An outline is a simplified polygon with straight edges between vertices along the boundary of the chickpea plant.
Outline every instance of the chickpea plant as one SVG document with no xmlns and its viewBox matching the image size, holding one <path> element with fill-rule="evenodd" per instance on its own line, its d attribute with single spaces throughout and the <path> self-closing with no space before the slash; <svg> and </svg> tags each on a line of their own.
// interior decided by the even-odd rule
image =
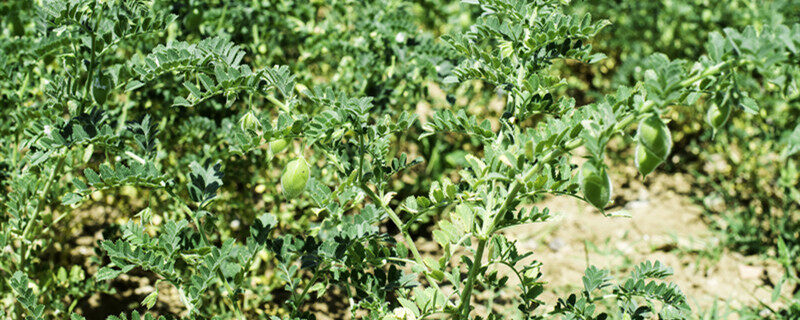
<svg viewBox="0 0 800 320">
<path fill-rule="evenodd" d="M 502 231 L 515 225 L 546 222 L 551 212 L 536 205 L 545 195 L 570 196 L 585 201 L 607 216 L 614 194 L 605 155 L 609 141 L 618 135 L 636 143 L 633 162 L 643 179 L 668 160 L 673 145 L 667 113 L 674 106 L 706 101 L 709 130 L 719 130 L 736 108 L 755 113 L 759 106 L 736 83 L 736 74 L 750 65 L 728 34 L 712 36 L 706 54 L 695 61 L 675 60 L 654 53 L 643 67 L 643 79 L 583 106 L 564 92 L 566 81 L 552 63 L 557 60 L 594 64 L 605 56 L 592 50 L 591 42 L 610 22 L 572 13 L 566 0 L 469 0 L 465 5 L 481 13 L 468 28 L 434 39 L 414 26 L 404 1 L 386 0 L 360 8 L 360 4 L 329 2 L 331 20 L 294 29 L 308 32 L 307 53 L 288 65 L 263 66 L 224 34 L 190 41 L 175 25 L 201 30 L 198 10 L 183 18 L 153 9 L 159 6 L 186 9 L 167 1 L 46 0 L 18 14 L 36 18 L 35 27 L 12 30 L 21 34 L 2 41 L 2 101 L 7 119 L 2 119 L 2 209 L 0 251 L 1 291 L 5 317 L 31 319 L 84 319 L 77 309 L 80 302 L 100 293 L 115 293 L 113 283 L 123 276 L 145 273 L 155 280 L 154 289 L 138 302 L 140 308 L 107 319 L 156 319 L 163 284 L 177 292 L 182 317 L 193 319 L 315 319 L 310 304 L 328 295 L 343 301 L 350 315 L 371 319 L 499 319 L 506 316 L 523 319 L 688 318 L 691 314 L 686 297 L 676 285 L 664 281 L 673 271 L 659 262 L 643 262 L 622 279 L 613 279 L 608 271 L 589 266 L 582 280 L 583 289 L 548 306 L 539 297 L 546 289 L 535 253 L 522 251 Z M 102 233 L 87 267 L 74 265 L 69 271 L 48 257 L 79 212 L 101 202 L 97 194 L 119 194 L 132 189 L 143 202 Z M 425 182 L 426 191 L 400 197 L 397 177 L 430 160 L 408 150 L 453 140 L 474 143 L 479 151 L 464 156 L 458 170 Z M 436 83 L 453 96 L 485 94 L 461 89 L 476 80 L 488 84 L 505 103 L 500 118 L 483 118 L 456 104 L 419 119 L 410 106 L 424 95 L 426 83 Z M 324 48 L 364 54 L 340 60 L 342 67 L 321 84 L 306 69 L 335 58 Z M 430 235 L 440 251 L 423 257 L 412 231 L 426 219 L 436 222 Z M 512 282 L 518 285 L 516 297 L 496 313 L 477 293 L 497 294 Z M 268 207 L 243 200 L 254 194 L 251 175 L 268 182 Z M 353 45 L 335 19 L 371 30 Z M 229 5 L 232 13 L 252 13 L 243 2 Z M 322 3 L 298 4 L 297 12 L 304 14 Z M 779 40 L 762 38 L 764 48 Z M 587 160 L 575 160 L 579 147 Z"/>
</svg>

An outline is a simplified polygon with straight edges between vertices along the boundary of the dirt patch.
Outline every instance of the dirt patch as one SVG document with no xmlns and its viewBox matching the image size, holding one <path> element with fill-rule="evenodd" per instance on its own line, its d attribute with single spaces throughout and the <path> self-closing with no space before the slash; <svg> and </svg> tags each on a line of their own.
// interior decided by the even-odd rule
<svg viewBox="0 0 800 320">
<path fill-rule="evenodd" d="M 626 181 L 624 186 L 616 183 L 615 192 L 620 195 L 615 198 L 616 206 L 609 212 L 626 213 L 632 217 L 605 217 L 597 210 L 570 197 L 557 197 L 545 200 L 538 206 L 550 208 L 553 217 L 550 222 L 515 227 L 506 231 L 511 238 L 518 239 L 521 251 L 534 251 L 535 259 L 543 262 L 544 280 L 550 283 L 542 299 L 551 304 L 557 297 L 580 290 L 582 273 L 589 264 L 608 269 L 618 278 L 629 272 L 640 262 L 657 260 L 675 269 L 675 274 L 668 279 L 675 282 L 687 295 L 694 311 L 704 312 L 713 308 L 733 309 L 765 303 L 771 305 L 771 287 L 764 284 L 777 281 L 781 274 L 781 268 L 776 264 L 763 261 L 757 257 L 749 257 L 721 248 L 721 239 L 710 230 L 702 219 L 702 208 L 694 204 L 687 195 L 690 187 L 687 175 L 656 175 L 647 179 L 646 183 L 632 176 L 636 172 L 617 172 L 611 175 L 614 181 Z M 735 314 L 729 314 L 729 318 L 735 318 Z"/>
</svg>

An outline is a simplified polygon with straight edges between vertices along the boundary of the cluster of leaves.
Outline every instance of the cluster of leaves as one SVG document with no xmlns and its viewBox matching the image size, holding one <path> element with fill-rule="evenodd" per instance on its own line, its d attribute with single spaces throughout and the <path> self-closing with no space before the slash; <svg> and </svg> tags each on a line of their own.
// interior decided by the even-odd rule
<svg viewBox="0 0 800 320">
<path fill-rule="evenodd" d="M 720 3 L 701 1 L 651 2 L 586 2 L 578 4 L 581 10 L 600 13 L 612 20 L 615 27 L 599 45 L 608 46 L 610 56 L 623 63 L 609 61 L 593 73 L 592 85 L 601 88 L 630 84 L 641 79 L 641 64 L 648 64 L 646 53 L 654 51 L 667 52 L 671 57 L 692 58 L 700 51 L 719 52 L 709 56 L 729 55 L 735 56 L 741 72 L 729 75 L 726 104 L 701 99 L 685 107 L 686 112 L 680 112 L 671 126 L 675 134 L 676 163 L 667 166 L 668 170 L 689 173 L 695 177 L 694 197 L 706 210 L 709 221 L 724 233 L 728 247 L 750 254 L 761 254 L 775 260 L 780 240 L 789 248 L 797 248 L 800 195 L 797 185 L 798 137 L 800 126 L 796 120 L 800 111 L 798 104 L 797 35 L 799 6 L 796 1 L 745 1 Z M 728 123 L 711 131 L 696 125 L 703 116 L 709 123 Z M 749 103 L 740 92 L 748 92 L 748 96 L 759 104 L 758 113 L 747 107 Z M 601 82 L 599 75 L 607 73 L 611 68 L 614 76 L 612 81 Z M 713 112 L 707 113 L 708 105 L 714 105 Z M 653 16 L 651 12 L 665 13 Z"/>
<path fill-rule="evenodd" d="M 509 243 L 498 231 L 508 226 L 538 221 L 543 218 L 534 211 L 516 210 L 522 202 L 534 201 L 542 194 L 564 194 L 582 198 L 601 209 L 609 203 L 611 190 L 604 160 L 606 146 L 611 137 L 618 134 L 627 135 L 627 126 L 638 122 L 636 165 L 643 176 L 665 161 L 672 147 L 671 134 L 660 116 L 676 105 L 692 105 L 701 98 L 714 103 L 731 104 L 752 112 L 759 110 L 755 102 L 732 81 L 741 68 L 756 65 L 725 46 L 735 38 L 718 36 L 709 43 L 708 53 L 695 62 L 672 60 L 662 54 L 654 54 L 642 65 L 643 77 L 632 87 L 622 87 L 590 104 L 574 109 L 575 102 L 567 97 L 557 100 L 552 97 L 565 82 L 548 72 L 553 59 L 571 59 L 589 62 L 602 58 L 590 53 L 590 47 L 583 42 L 604 26 L 604 22 L 592 22 L 588 16 L 578 18 L 562 15 L 560 4 L 544 2 L 480 1 L 486 13 L 467 34 L 444 39 L 467 58 L 453 71 L 456 82 L 477 78 L 498 86 L 506 100 L 499 131 L 493 131 L 485 124 L 461 111 L 456 114 L 446 110 L 436 114 L 427 127 L 429 135 L 443 131 L 456 132 L 477 137 L 483 146 L 483 159 L 466 160 L 473 165 L 459 174 L 469 184 L 447 200 L 454 199 L 461 213 L 451 218 L 451 223 L 440 223 L 443 232 L 438 241 L 444 248 L 446 258 L 454 252 L 468 252 L 463 264 L 448 267 L 443 261 L 431 267 L 431 273 L 444 273 L 461 297 L 454 311 L 464 317 L 470 313 L 470 296 L 477 278 L 484 286 L 493 282 L 483 278 L 495 261 L 490 257 L 486 265 L 482 264 L 487 243 Z M 580 172 L 570 162 L 571 150 L 584 145 L 591 156 Z M 526 273 L 517 272 L 524 292 L 537 292 L 535 278 L 527 278 Z M 527 314 L 539 305 L 529 299 L 518 308 Z M 519 260 L 502 261 L 513 269 Z M 710 120 L 712 130 L 722 126 Z M 735 94 L 733 101 L 721 97 Z M 467 271 L 467 280 L 457 276 Z M 471 238 L 477 239 L 477 246 L 472 245 Z M 456 245 L 466 250 L 451 250 Z"/>
<path fill-rule="evenodd" d="M 800 133 L 800 124 L 790 119 L 800 114 L 797 107 L 800 95 L 797 63 L 800 40 L 797 36 L 800 25 L 789 26 L 780 25 L 763 28 L 760 32 L 748 27 L 741 32 L 725 30 L 731 40 L 723 50 L 741 56 L 743 60 L 758 62 L 747 70 L 751 74 L 733 77 L 732 88 L 728 100 L 731 107 L 720 106 L 732 125 L 714 137 L 717 141 L 698 156 L 701 161 L 716 160 L 716 167 L 700 167 L 696 172 L 699 181 L 713 187 L 703 199 L 706 207 L 712 213 L 731 212 L 713 220 L 722 221 L 730 235 L 730 244 L 747 253 L 765 253 L 771 248 L 776 248 L 778 239 L 782 239 L 793 247 L 800 245 L 797 241 L 798 217 L 796 213 L 800 208 L 800 191 L 797 187 L 798 171 L 797 133 Z M 757 115 L 737 115 L 726 110 L 736 105 L 739 89 L 757 93 L 756 99 L 764 106 Z M 743 147 L 735 154 L 722 154 L 723 144 L 741 143 Z M 735 184 L 748 179 L 755 182 L 745 187 Z M 717 206 L 715 199 L 719 199 L 733 205 Z M 789 117 L 777 116 L 781 113 Z"/>
<path fill-rule="evenodd" d="M 12 1 L 1 4 L 3 36 L 0 46 L 0 103 L 6 116 L 0 122 L 0 249 L 0 268 L 3 315 L 12 318 L 41 319 L 90 316 L 92 296 L 115 293 L 115 280 L 142 275 L 155 283 L 145 297 L 133 297 L 135 310 L 98 310 L 110 319 L 155 319 L 143 308 L 167 315 L 172 306 L 188 318 L 231 318 L 314 319 L 312 301 L 323 301 L 342 309 L 335 316 L 368 314 L 369 319 L 469 318 L 482 313 L 472 307 L 478 291 L 497 292 L 510 281 L 501 266 L 518 279 L 519 293 L 504 313 L 482 312 L 492 320 L 511 314 L 528 320 L 560 315 L 570 318 L 645 317 L 684 318 L 691 314 L 685 297 L 675 285 L 660 281 L 672 272 L 658 263 L 644 263 L 618 284 L 612 284 L 608 272 L 589 267 L 584 278 L 585 291 L 545 308 L 541 264 L 500 231 L 515 225 L 546 222 L 550 210 L 534 206 L 545 195 L 574 196 L 604 211 L 613 194 L 605 162 L 608 142 L 616 135 L 627 136 L 637 122 L 635 165 L 644 177 L 665 161 L 673 146 L 665 118 L 674 107 L 706 101 L 712 116 L 731 106 L 762 113 L 753 96 L 763 87 L 743 84 L 741 78 L 753 71 L 772 76 L 796 59 L 796 40 L 787 28 L 733 30 L 709 36 L 705 55 L 677 61 L 656 53 L 641 61 L 642 76 L 587 105 L 564 92 L 569 81 L 557 71 L 563 60 L 592 65 L 605 58 L 590 43 L 610 22 L 572 11 L 564 0 L 471 0 L 466 12 L 480 12 L 468 28 L 451 30 L 440 40 L 422 28 L 440 25 L 420 7 L 406 1 L 212 1 L 71 0 L 40 2 Z M 420 120 L 415 113 L 429 93 L 440 86 L 448 92 L 446 104 Z M 412 230 L 433 220 L 431 235 L 441 249 L 423 257 Z M 80 246 L 71 235 L 92 231 L 91 256 L 76 263 L 70 249 Z M 437 162 L 442 151 L 453 151 L 455 161 L 431 175 L 420 173 L 417 164 Z M 497 117 L 478 109 L 493 93 L 503 106 Z M 163 305 L 164 286 L 177 293 L 178 306 Z M 576 166 L 575 149 L 584 147 L 588 152 L 586 164 Z M 100 207 L 109 213 L 96 221 L 88 214 Z M 724 130 L 723 122 L 711 121 L 708 131 Z M 785 88 L 796 88 L 793 76 L 784 76 Z M 475 82 L 491 89 L 474 93 Z"/>
<path fill-rule="evenodd" d="M 728 28 L 740 30 L 748 26 L 759 27 L 765 25 L 797 23 L 796 17 L 800 7 L 792 0 L 771 0 L 765 1 L 743 0 L 734 0 L 723 3 L 698 0 L 688 0 L 668 2 L 655 2 L 611 1 L 602 0 L 577 2 L 573 5 L 577 11 L 596 13 L 599 17 L 610 20 L 613 27 L 597 37 L 596 43 L 599 50 L 608 54 L 609 58 L 592 71 L 591 85 L 600 88 L 612 88 L 621 83 L 629 83 L 640 70 L 636 68 L 645 59 L 654 53 L 663 53 L 674 59 L 693 59 L 703 54 L 712 32 Z M 614 76 L 600 76 L 609 73 Z"/>
<path fill-rule="evenodd" d="M 596 309 L 594 303 L 599 300 L 612 299 L 617 301 L 620 314 L 627 315 L 631 319 L 645 319 L 652 318 L 655 306 L 651 301 L 660 301 L 665 305 L 658 313 L 658 319 L 673 319 L 686 317 L 681 310 L 688 310 L 687 299 L 675 284 L 656 281 L 661 280 L 673 274 L 672 269 L 662 265 L 658 262 L 645 262 L 636 266 L 629 276 L 614 285 L 608 271 L 591 267 L 587 268 L 582 279 L 584 289 L 580 295 L 572 294 L 567 299 L 559 299 L 553 313 L 563 315 L 569 319 L 605 319 L 610 315 L 602 313 L 595 315 Z M 632 298 L 638 296 L 646 297 L 646 303 L 640 304 Z"/>
</svg>

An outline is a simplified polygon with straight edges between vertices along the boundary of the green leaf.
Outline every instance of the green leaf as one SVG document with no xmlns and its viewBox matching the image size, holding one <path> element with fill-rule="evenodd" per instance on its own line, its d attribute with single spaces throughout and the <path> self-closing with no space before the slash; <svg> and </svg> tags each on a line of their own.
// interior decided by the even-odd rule
<svg viewBox="0 0 800 320">
<path fill-rule="evenodd" d="M 125 91 L 128 92 L 133 91 L 145 85 L 141 82 L 136 80 L 131 80 L 126 86 Z"/>
<path fill-rule="evenodd" d="M 745 96 L 741 99 L 740 104 L 741 108 L 742 107 L 745 112 L 752 114 L 758 114 L 759 107 L 758 106 L 755 100 L 749 97 L 749 96 Z"/>
<path fill-rule="evenodd" d="M 148 310 L 153 308 L 153 307 L 156 303 L 158 299 L 158 290 L 156 289 L 145 297 L 142 301 L 142 305 L 144 305 Z"/>
<path fill-rule="evenodd" d="M 118 276 L 123 273 L 122 270 L 117 270 L 107 267 L 102 267 L 94 276 L 95 280 L 99 282 L 102 281 L 111 280 L 109 279 L 114 279 Z"/>
<path fill-rule="evenodd" d="M 27 275 L 26 275 L 20 271 L 16 271 L 12 276 L 9 281 L 12 290 L 17 300 L 23 307 L 30 317 L 27 319 L 43 319 L 45 306 L 38 302 L 38 295 L 34 293 L 33 289 L 29 288 L 30 280 Z"/>
<path fill-rule="evenodd" d="M 221 164 L 217 163 L 213 165 L 208 164 L 204 166 L 196 162 L 192 162 L 189 166 L 191 169 L 189 176 L 190 180 L 188 186 L 190 198 L 202 208 L 215 198 L 217 194 L 217 190 L 221 187 L 223 183 L 221 179 L 224 175 L 221 171 Z"/>
<path fill-rule="evenodd" d="M 593 291 L 597 289 L 601 289 L 605 287 L 610 285 L 609 281 L 612 279 L 609 275 L 609 271 L 605 270 L 598 269 L 594 266 L 590 266 L 585 270 L 585 274 L 582 278 L 584 289 L 587 293 L 591 293 Z"/>
<path fill-rule="evenodd" d="M 185 81 L 183 84 L 190 92 L 193 96 L 194 96 L 195 100 L 202 98 L 203 96 L 199 88 L 196 87 L 193 83 L 189 81 Z"/>
</svg>

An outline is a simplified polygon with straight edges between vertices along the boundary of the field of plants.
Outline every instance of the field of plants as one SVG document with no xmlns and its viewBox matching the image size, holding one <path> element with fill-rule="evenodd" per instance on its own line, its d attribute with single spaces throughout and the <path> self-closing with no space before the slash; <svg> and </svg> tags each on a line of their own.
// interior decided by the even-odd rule
<svg viewBox="0 0 800 320">
<path fill-rule="evenodd" d="M 0 9 L 0 319 L 138 320 L 185 319 L 364 319 L 387 320 L 446 319 L 800 319 L 800 0 L 3 0 Z"/>
</svg>

